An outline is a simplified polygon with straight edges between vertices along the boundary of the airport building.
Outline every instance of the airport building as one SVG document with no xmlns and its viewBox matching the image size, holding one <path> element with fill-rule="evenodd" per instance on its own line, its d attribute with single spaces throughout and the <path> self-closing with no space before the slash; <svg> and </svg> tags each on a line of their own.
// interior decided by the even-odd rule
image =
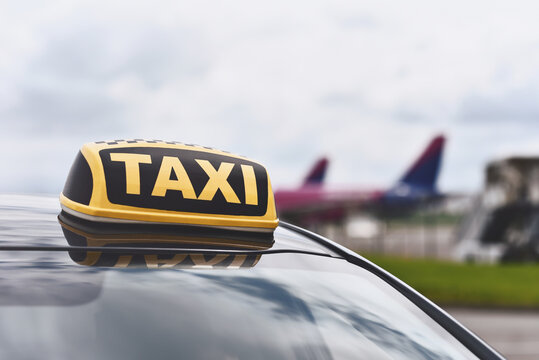
<svg viewBox="0 0 539 360">
<path fill-rule="evenodd" d="M 539 259 L 539 157 L 511 157 L 491 162 L 487 165 L 485 172 L 485 187 L 469 216 L 465 220 L 457 233 L 457 245 L 455 255 L 458 259 L 465 260 L 490 261 L 526 261 Z"/>
</svg>

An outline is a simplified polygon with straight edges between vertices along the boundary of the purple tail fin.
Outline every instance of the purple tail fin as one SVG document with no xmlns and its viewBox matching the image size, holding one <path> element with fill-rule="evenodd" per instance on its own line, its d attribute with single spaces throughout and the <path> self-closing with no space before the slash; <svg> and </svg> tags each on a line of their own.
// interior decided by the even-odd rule
<svg viewBox="0 0 539 360">
<path fill-rule="evenodd" d="M 304 181 L 302 186 L 321 185 L 324 180 L 329 161 L 326 157 L 322 157 L 316 162 L 309 172 Z"/>
<path fill-rule="evenodd" d="M 434 138 L 420 156 L 399 181 L 399 183 L 403 183 L 409 186 L 423 189 L 429 191 L 436 192 L 436 184 L 441 164 L 443 149 L 445 142 L 445 138 L 442 134 Z"/>
</svg>

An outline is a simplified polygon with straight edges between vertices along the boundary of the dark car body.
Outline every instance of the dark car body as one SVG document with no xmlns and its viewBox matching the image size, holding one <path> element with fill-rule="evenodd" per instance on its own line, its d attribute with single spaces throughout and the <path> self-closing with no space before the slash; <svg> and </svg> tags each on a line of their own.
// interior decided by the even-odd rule
<svg viewBox="0 0 539 360">
<path fill-rule="evenodd" d="M 501 358 L 497 353 L 436 306 L 396 278 L 360 256 L 324 238 L 286 223 L 281 224 L 274 233 L 275 244 L 268 250 L 228 251 L 196 249 L 164 250 L 139 248 L 130 250 L 112 249 L 109 254 L 139 261 L 137 266 L 128 266 L 129 261 L 97 262 L 91 266 L 77 264 L 80 252 L 70 251 L 57 220 L 59 210 L 55 199 L 29 196 L 2 196 L 0 203 L 0 358 L 5 359 L 273 359 L 440 359 Z"/>
</svg>

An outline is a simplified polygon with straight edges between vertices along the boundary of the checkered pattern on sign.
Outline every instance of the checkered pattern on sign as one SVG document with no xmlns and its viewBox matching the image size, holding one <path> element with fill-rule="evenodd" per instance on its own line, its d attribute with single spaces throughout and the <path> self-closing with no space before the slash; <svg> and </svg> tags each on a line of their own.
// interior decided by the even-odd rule
<svg viewBox="0 0 539 360">
<path fill-rule="evenodd" d="M 128 140 L 118 139 L 119 140 L 105 141 L 98 141 L 94 144 L 102 144 L 113 145 L 124 144 L 143 143 L 160 144 L 181 145 L 204 148 L 211 150 L 218 150 L 214 148 L 192 144 L 186 144 L 181 142 L 175 141 L 152 140 L 138 139 L 132 139 Z M 230 153 L 227 151 L 219 150 L 225 153 Z"/>
</svg>

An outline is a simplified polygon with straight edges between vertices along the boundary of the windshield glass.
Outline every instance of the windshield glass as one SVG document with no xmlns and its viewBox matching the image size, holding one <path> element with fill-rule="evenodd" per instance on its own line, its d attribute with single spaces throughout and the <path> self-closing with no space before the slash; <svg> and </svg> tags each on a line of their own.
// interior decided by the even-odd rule
<svg viewBox="0 0 539 360">
<path fill-rule="evenodd" d="M 197 359 L 454 359 L 474 357 L 459 342 L 397 292 L 371 273 L 340 259 L 294 254 L 263 255 L 255 268 L 233 270 L 127 269 L 103 269 L 61 264 L 48 261 L 47 266 L 26 266 L 7 262 L 0 265 L 0 358 L 21 359 L 38 358 L 71 359 L 131 359 L 135 358 L 166 359 L 174 358 Z M 68 256 L 61 253 L 54 256 Z"/>
</svg>

